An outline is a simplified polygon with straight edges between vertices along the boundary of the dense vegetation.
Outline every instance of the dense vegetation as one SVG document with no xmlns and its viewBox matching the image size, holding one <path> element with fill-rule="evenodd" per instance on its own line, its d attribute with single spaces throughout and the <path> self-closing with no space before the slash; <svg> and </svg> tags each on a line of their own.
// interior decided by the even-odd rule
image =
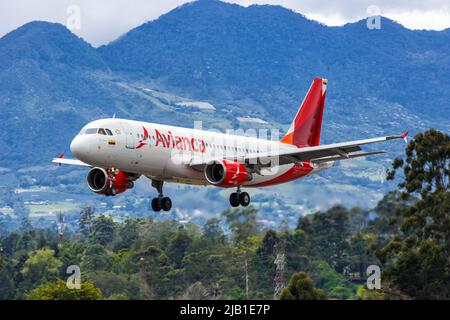
<svg viewBox="0 0 450 320">
<path fill-rule="evenodd" d="M 258 210 L 253 207 L 225 211 L 221 218 L 210 219 L 202 226 L 171 221 L 158 221 L 147 218 L 129 219 L 120 224 L 103 215 L 96 216 L 93 209 L 87 208 L 80 213 L 78 232 L 66 234 L 63 242 L 58 243 L 54 231 L 28 228 L 2 236 L 1 241 L 2 254 L 0 262 L 0 299 L 7 299 L 242 299 L 274 299 L 274 278 L 285 280 L 286 286 L 277 299 L 411 299 L 450 298 L 450 227 L 450 193 L 448 189 L 450 173 L 450 137 L 433 129 L 419 134 L 407 146 L 405 159 L 396 159 L 388 178 L 394 178 L 397 171 L 401 170 L 399 189 L 386 195 L 372 211 L 336 206 L 327 211 L 300 217 L 296 229 L 263 230 L 259 226 L 257 220 Z M 362 277 L 368 264 L 378 264 L 382 270 L 382 286 L 380 290 L 369 290 L 358 279 Z M 64 281 L 69 277 L 66 271 L 69 265 L 78 265 L 81 270 L 81 288 L 77 290 L 68 289 Z M 275 262 L 279 264 L 284 259 L 284 271 L 276 271 Z"/>
</svg>

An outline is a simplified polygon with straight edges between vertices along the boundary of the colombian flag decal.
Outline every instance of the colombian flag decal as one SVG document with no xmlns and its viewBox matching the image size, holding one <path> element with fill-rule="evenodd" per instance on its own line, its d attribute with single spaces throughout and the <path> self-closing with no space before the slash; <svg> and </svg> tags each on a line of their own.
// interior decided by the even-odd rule
<svg viewBox="0 0 450 320">
<path fill-rule="evenodd" d="M 114 140 L 108 140 L 108 144 L 111 145 L 116 145 L 116 141 Z"/>
</svg>

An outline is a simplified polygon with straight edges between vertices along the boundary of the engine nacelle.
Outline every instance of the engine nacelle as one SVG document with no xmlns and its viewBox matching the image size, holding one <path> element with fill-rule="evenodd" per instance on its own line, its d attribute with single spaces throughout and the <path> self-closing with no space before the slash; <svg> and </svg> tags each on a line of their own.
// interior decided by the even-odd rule
<svg viewBox="0 0 450 320">
<path fill-rule="evenodd" d="M 132 180 L 129 175 L 122 171 L 118 170 L 110 169 L 106 170 L 98 167 L 93 167 L 89 172 L 87 176 L 87 183 L 90 190 L 96 193 L 101 194 L 108 196 L 112 195 L 113 196 L 124 192 L 128 189 L 133 188 L 134 184 Z"/>
<path fill-rule="evenodd" d="M 244 164 L 228 160 L 214 160 L 205 166 L 205 176 L 208 182 L 214 185 L 225 187 L 233 187 L 241 185 L 246 182 L 251 180 L 251 175 L 248 171 Z"/>
</svg>

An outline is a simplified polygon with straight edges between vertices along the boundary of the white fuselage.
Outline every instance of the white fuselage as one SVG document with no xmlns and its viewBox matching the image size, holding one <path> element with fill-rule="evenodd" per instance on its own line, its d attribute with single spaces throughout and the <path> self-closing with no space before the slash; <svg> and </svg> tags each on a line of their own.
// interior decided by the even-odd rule
<svg viewBox="0 0 450 320">
<path fill-rule="evenodd" d="M 227 157 L 237 157 L 269 151 L 298 149 L 294 146 L 274 141 L 250 137 L 200 130 L 136 121 L 113 118 L 94 121 L 85 126 L 73 140 L 71 144 L 71 151 L 78 159 L 94 167 L 115 168 L 132 173 L 144 175 L 151 179 L 181 183 L 207 185 L 208 184 L 203 171 L 189 165 L 190 160 L 202 158 L 209 159 L 223 159 Z M 329 167 L 316 166 L 310 167 L 308 171 L 292 176 L 293 164 L 278 166 L 274 164 L 270 169 L 254 175 L 251 181 L 246 182 L 243 186 L 254 186 L 274 184 L 290 181 Z"/>
</svg>

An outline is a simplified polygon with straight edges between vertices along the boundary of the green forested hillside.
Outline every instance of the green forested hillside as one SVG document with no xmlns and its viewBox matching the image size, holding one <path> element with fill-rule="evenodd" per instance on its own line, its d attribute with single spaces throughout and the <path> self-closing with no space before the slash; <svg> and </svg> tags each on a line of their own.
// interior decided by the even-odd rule
<svg viewBox="0 0 450 320">
<path fill-rule="evenodd" d="M 355 250 L 350 232 L 339 234 L 342 229 L 351 224 L 350 217 L 356 212 L 337 207 L 327 212 L 318 213 L 310 219 L 301 219 L 299 226 L 310 220 L 308 229 L 282 230 L 259 230 L 255 222 L 257 211 L 253 208 L 225 212 L 223 219 L 210 220 L 202 227 L 192 224 L 183 225 L 173 221 L 154 221 L 146 218 L 129 220 L 119 225 L 106 216 L 99 216 L 93 220 L 88 232 L 85 224 L 78 234 L 66 234 L 63 244 L 58 244 L 54 232 L 49 230 L 31 230 L 10 234 L 2 239 L 4 260 L 0 277 L 3 285 L 0 294 L 2 299 L 26 298 L 31 290 L 55 282 L 57 278 L 67 279 L 66 270 L 69 265 L 79 265 L 82 272 L 82 281 L 90 280 L 101 291 L 103 298 L 138 299 L 219 298 L 242 299 L 247 298 L 246 287 L 246 276 L 248 276 L 248 298 L 272 299 L 274 291 L 276 244 L 281 243 L 285 244 L 286 265 L 285 278 L 296 271 L 306 271 L 314 280 L 316 285 L 324 289 L 331 298 L 357 298 L 357 286 L 346 280 L 342 273 L 345 265 L 359 257 L 350 251 Z M 226 236 L 221 225 L 223 221 L 231 230 L 230 237 Z M 368 213 L 358 211 L 362 218 Z M 323 223 L 327 226 L 322 230 L 318 227 Z"/>
</svg>

